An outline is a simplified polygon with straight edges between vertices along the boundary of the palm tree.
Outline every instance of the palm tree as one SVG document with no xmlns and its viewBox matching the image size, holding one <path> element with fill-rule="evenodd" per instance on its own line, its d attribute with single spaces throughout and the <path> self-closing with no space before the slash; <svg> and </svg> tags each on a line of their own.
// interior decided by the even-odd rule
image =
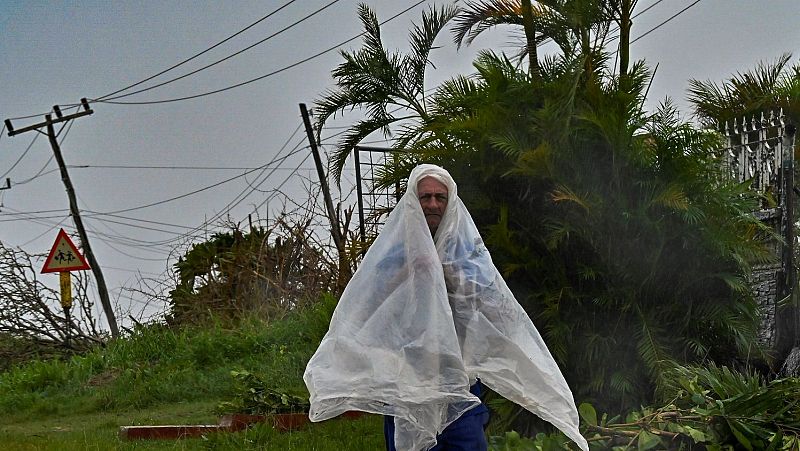
<svg viewBox="0 0 800 451">
<path fill-rule="evenodd" d="M 697 116 L 708 125 L 719 124 L 726 122 L 732 123 L 745 117 L 750 118 L 762 113 L 768 114 L 781 108 L 793 124 L 800 124 L 800 63 L 789 65 L 791 54 L 784 54 L 772 63 L 759 63 L 756 69 L 737 74 L 720 84 L 709 81 L 690 80 L 689 99 L 693 105 Z"/>
<path fill-rule="evenodd" d="M 413 26 L 409 37 L 411 51 L 406 55 L 386 50 L 382 42 L 378 18 L 366 5 L 360 4 L 358 13 L 365 29 L 363 47 L 354 52 L 341 51 L 344 61 L 331 72 L 337 83 L 336 89 L 327 90 L 317 104 L 316 130 L 319 134 L 327 121 L 338 114 L 357 108 L 366 110 L 368 117 L 357 122 L 348 129 L 332 154 L 334 179 L 339 180 L 347 157 L 361 141 L 373 132 L 380 131 L 389 136 L 394 130 L 399 132 L 394 145 L 395 149 L 403 149 L 417 141 L 426 139 L 426 135 L 417 133 L 421 128 L 415 125 L 425 124 L 430 120 L 425 94 L 425 75 L 436 37 L 448 22 L 455 16 L 456 11 L 453 7 L 433 8 L 423 14 L 421 24 Z"/>
<path fill-rule="evenodd" d="M 456 18 L 453 32 L 455 41 L 458 45 L 469 44 L 479 35 L 490 28 L 501 25 L 522 25 L 526 38 L 525 53 L 528 57 L 529 69 L 535 78 L 539 71 L 539 63 L 536 47 L 551 38 L 559 47 L 562 55 L 566 57 L 583 55 L 585 70 L 590 74 L 597 65 L 596 60 L 607 42 L 610 24 L 615 21 L 620 27 L 620 76 L 626 73 L 629 63 L 629 44 L 631 21 L 631 13 L 636 4 L 636 0 L 540 0 L 533 3 L 529 0 L 481 0 L 467 3 Z"/>
</svg>

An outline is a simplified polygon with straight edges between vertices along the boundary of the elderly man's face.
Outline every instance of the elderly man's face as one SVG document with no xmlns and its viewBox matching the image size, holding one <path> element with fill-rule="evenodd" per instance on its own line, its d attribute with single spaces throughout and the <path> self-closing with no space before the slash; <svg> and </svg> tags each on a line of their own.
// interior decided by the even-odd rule
<svg viewBox="0 0 800 451">
<path fill-rule="evenodd" d="M 429 228 L 432 235 L 435 233 L 443 217 L 448 201 L 448 191 L 447 186 L 436 179 L 432 177 L 424 177 L 418 182 L 417 189 L 417 194 Z"/>
</svg>

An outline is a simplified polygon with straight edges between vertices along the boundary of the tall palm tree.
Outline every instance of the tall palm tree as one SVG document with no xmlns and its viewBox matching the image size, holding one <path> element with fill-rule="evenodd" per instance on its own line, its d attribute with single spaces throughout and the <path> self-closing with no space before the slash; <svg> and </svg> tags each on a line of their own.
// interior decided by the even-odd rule
<svg viewBox="0 0 800 451">
<path fill-rule="evenodd" d="M 326 91 L 316 103 L 316 127 L 319 134 L 327 121 L 338 114 L 357 108 L 365 110 L 368 117 L 355 123 L 348 129 L 332 154 L 333 174 L 336 180 L 340 179 L 347 157 L 361 141 L 373 132 L 381 131 L 389 137 L 393 131 L 398 132 L 394 147 L 400 150 L 427 137 L 417 132 L 423 128 L 416 126 L 429 122 L 428 106 L 425 96 L 425 76 L 436 37 L 457 12 L 453 7 L 432 8 L 423 14 L 421 23 L 412 27 L 409 38 L 411 50 L 408 54 L 387 51 L 382 41 L 378 18 L 371 9 L 360 3 L 358 13 L 364 28 L 364 46 L 355 52 L 342 51 L 343 62 L 331 72 L 336 81 L 336 88 Z"/>
<path fill-rule="evenodd" d="M 596 65 L 595 60 L 606 44 L 610 23 L 617 22 L 620 26 L 620 48 L 624 58 L 620 64 L 620 71 L 628 65 L 628 45 L 630 26 L 630 14 L 636 4 L 636 0 L 540 0 L 533 2 L 529 0 L 477 0 L 466 4 L 454 21 L 455 25 L 453 29 L 454 39 L 458 45 L 469 44 L 479 35 L 490 28 L 501 25 L 513 25 L 522 26 L 525 36 L 525 53 L 528 58 L 531 73 L 536 77 L 539 71 L 538 55 L 536 47 L 551 38 L 559 47 L 562 54 L 567 57 L 582 55 L 587 72 L 591 73 Z"/>
</svg>

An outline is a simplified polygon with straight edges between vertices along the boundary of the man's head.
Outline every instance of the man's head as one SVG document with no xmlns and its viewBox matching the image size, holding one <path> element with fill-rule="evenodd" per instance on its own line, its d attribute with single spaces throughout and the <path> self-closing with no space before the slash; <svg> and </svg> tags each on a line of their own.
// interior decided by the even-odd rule
<svg viewBox="0 0 800 451">
<path fill-rule="evenodd" d="M 448 190 L 447 186 L 435 178 L 430 176 L 421 178 L 417 185 L 417 195 L 427 223 L 432 235 L 435 235 L 444 215 L 448 202 Z"/>
</svg>

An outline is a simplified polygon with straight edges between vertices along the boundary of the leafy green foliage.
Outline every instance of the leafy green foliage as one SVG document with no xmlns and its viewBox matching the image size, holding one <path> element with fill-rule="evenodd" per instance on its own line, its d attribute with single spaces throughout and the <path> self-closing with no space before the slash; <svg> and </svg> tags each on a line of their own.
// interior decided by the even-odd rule
<svg viewBox="0 0 800 451">
<path fill-rule="evenodd" d="M 489 449 L 492 451 L 533 451 L 537 449 L 533 440 L 520 436 L 520 434 L 514 431 L 506 432 L 503 436 L 493 436 L 489 438 Z"/>
<path fill-rule="evenodd" d="M 726 180 L 718 164 L 719 136 L 678 120 L 679 114 L 668 102 L 649 115 L 642 108 L 650 75 L 642 63 L 634 64 L 626 74 L 624 90 L 608 70 L 604 55 L 566 54 L 544 61 L 536 78 L 502 55 L 482 51 L 474 64 L 477 74 L 443 83 L 429 101 L 426 119 L 405 133 L 427 139 L 397 140 L 405 151 L 396 153 L 382 175 L 385 186 L 400 182 L 417 162 L 432 162 L 448 168 L 459 184 L 459 194 L 482 231 L 494 261 L 542 333 L 579 399 L 589 400 L 605 410 L 620 410 L 647 403 L 671 365 L 707 359 L 725 361 L 745 355 L 760 356 L 756 339 L 757 311 L 746 281 L 752 264 L 772 260 L 764 239 L 771 234 L 751 213 L 761 201 L 744 186 Z"/>
<path fill-rule="evenodd" d="M 796 379 L 780 379 L 767 382 L 754 373 L 744 373 L 711 364 L 707 367 L 677 366 L 668 371 L 669 384 L 661 389 L 664 405 L 656 408 L 650 407 L 629 413 L 623 422 L 613 419 L 596 424 L 585 423 L 585 435 L 595 449 L 629 449 L 635 446 L 639 449 L 699 449 L 796 450 L 800 444 L 800 382 Z M 581 411 L 591 409 L 589 405 L 581 405 Z"/>
<path fill-rule="evenodd" d="M 106 346 L 66 360 L 33 361 L 0 374 L 0 413 L 25 417 L 40 414 L 84 413 L 119 409 L 142 408 L 163 403 L 216 399 L 234 399 L 236 391 L 230 372 L 245 370 L 258 375 L 288 393 L 303 393 L 302 374 L 306 364 L 327 329 L 337 299 L 326 294 L 313 305 L 294 311 L 282 320 L 268 323 L 254 317 L 231 326 L 229 321 L 194 326 L 172 327 L 153 325 L 137 328 L 132 335 L 109 342 Z"/>
<path fill-rule="evenodd" d="M 282 406 L 296 403 L 287 395 L 303 393 L 304 387 L 301 377 L 306 363 L 327 330 L 337 299 L 326 294 L 313 304 L 294 310 L 285 317 L 268 323 L 254 317 L 231 326 L 230 320 L 172 327 L 154 325 L 137 328 L 132 335 L 109 342 L 107 346 L 64 361 L 39 361 L 17 366 L 0 374 L 0 441 L 5 449 L 35 449 L 50 450 L 75 449 L 165 449 L 218 450 L 273 449 L 314 450 L 377 449 L 383 446 L 382 420 L 381 416 L 367 416 L 354 420 L 330 420 L 290 433 L 281 433 L 267 425 L 258 425 L 240 433 L 215 433 L 202 438 L 173 441 L 120 441 L 117 436 L 119 426 L 158 424 L 213 424 L 219 419 L 214 409 L 222 399 L 236 400 L 239 395 L 230 371 L 248 372 L 269 381 L 277 397 L 276 404 Z"/>
<path fill-rule="evenodd" d="M 678 112 L 667 103 L 652 115 L 643 114 L 642 105 L 648 74 L 640 63 L 628 73 L 629 90 L 622 92 L 614 82 L 600 83 L 601 76 L 587 78 L 568 60 L 548 66 L 537 83 L 503 57 L 484 52 L 476 61 L 477 76 L 446 83 L 436 93 L 433 123 L 454 143 L 452 153 L 415 147 L 408 159 L 436 162 L 450 169 L 459 183 L 459 193 L 483 232 L 495 262 L 544 335 L 578 397 L 616 411 L 648 401 L 666 369 L 674 363 L 712 358 L 724 361 L 742 354 L 759 355 L 756 341 L 757 313 L 746 281 L 751 265 L 773 259 L 763 239 L 770 234 L 751 213 L 760 200 L 743 185 L 735 185 L 723 177 L 717 162 L 718 137 L 678 120 Z"/>
<path fill-rule="evenodd" d="M 323 249 L 316 245 L 310 237 L 309 222 L 290 224 L 279 220 L 272 229 L 253 228 L 247 234 L 234 227 L 230 232 L 217 233 L 204 242 L 194 244 L 175 264 L 178 278 L 175 289 L 170 292 L 170 323 L 199 321 L 213 316 L 217 318 L 256 314 L 266 318 L 279 317 L 306 302 L 311 301 L 332 288 L 336 280 L 336 267 Z"/>
<path fill-rule="evenodd" d="M 277 388 L 272 388 L 260 377 L 248 371 L 240 370 L 231 372 L 231 376 L 235 379 L 238 386 L 238 392 L 233 402 L 222 402 L 218 409 L 225 412 L 253 414 L 271 414 L 307 412 L 310 406 L 307 390 L 300 393 L 293 393 Z"/>
<path fill-rule="evenodd" d="M 317 122 L 320 129 L 331 115 L 348 108 L 363 107 L 370 119 L 354 125 L 345 145 L 339 147 L 338 164 L 367 132 L 395 128 L 394 152 L 381 175 L 382 186 L 401 185 L 412 167 L 421 162 L 437 163 L 450 170 L 459 185 L 459 193 L 481 231 L 495 263 L 541 332 L 579 400 L 589 401 L 602 411 L 623 411 L 652 402 L 655 390 L 668 384 L 668 372 L 678 363 L 764 359 L 756 338 L 759 315 L 747 281 L 753 265 L 776 260 L 766 243 L 775 235 L 752 214 L 764 201 L 743 185 L 726 179 L 717 150 L 723 147 L 719 135 L 681 120 L 679 112 L 667 101 L 652 113 L 643 109 L 651 75 L 642 61 L 620 68 L 621 76 L 601 49 L 608 25 L 624 16 L 623 3 L 587 0 L 537 3 L 533 23 L 521 16 L 528 2 L 514 3 L 488 1 L 472 2 L 456 18 L 456 41 L 467 42 L 485 29 L 501 24 L 524 25 L 528 43 L 550 37 L 560 46 L 561 53 L 540 59 L 531 51 L 528 71 L 506 56 L 483 50 L 473 64 L 477 73 L 443 82 L 422 106 L 398 95 L 408 85 L 397 74 L 399 55 L 384 52 L 376 19 L 362 8 L 362 17 L 368 37 L 361 51 L 343 55 L 346 61 L 336 69 L 337 89 L 326 94 L 319 104 L 326 113 Z M 643 449 L 652 449 L 659 439 L 649 431 L 637 431 L 627 440 Z M 387 105 L 399 105 L 412 112 L 407 123 L 385 115 Z M 354 55 L 369 56 L 374 63 L 354 66 Z M 382 80 L 380 85 L 369 85 L 363 80 Z"/>
</svg>

